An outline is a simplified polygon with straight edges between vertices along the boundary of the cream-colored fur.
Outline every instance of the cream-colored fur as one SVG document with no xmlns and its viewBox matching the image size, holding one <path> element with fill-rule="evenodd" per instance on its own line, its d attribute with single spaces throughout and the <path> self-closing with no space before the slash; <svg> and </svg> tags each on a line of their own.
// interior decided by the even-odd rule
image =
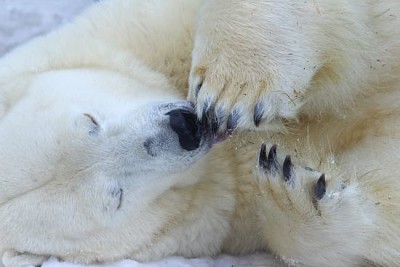
<svg viewBox="0 0 400 267">
<path fill-rule="evenodd" d="M 113 0 L 98 3 L 73 22 L 54 32 L 18 48 L 0 60 L 0 249 L 4 266 L 38 265 L 50 255 L 74 262 L 104 262 L 127 258 L 143 261 L 155 260 L 170 255 L 194 256 L 213 255 L 222 252 L 237 254 L 267 249 L 289 263 L 310 266 L 349 266 L 372 265 L 395 266 L 400 264 L 400 174 L 398 170 L 400 137 L 399 109 L 400 7 L 396 0 L 352 2 L 327 0 L 315 1 L 208 1 L 182 0 L 166 1 Z M 189 99 L 195 102 L 199 117 L 212 125 L 218 136 L 236 129 L 257 129 L 261 131 L 237 133 L 212 149 L 204 139 L 197 150 L 187 151 L 180 148 L 176 135 L 169 127 L 166 112 L 177 107 L 190 108 L 188 102 L 179 100 L 185 97 L 189 85 Z M 273 144 L 278 144 L 277 155 L 269 151 Z M 259 149 L 262 141 L 268 144 Z"/>
</svg>

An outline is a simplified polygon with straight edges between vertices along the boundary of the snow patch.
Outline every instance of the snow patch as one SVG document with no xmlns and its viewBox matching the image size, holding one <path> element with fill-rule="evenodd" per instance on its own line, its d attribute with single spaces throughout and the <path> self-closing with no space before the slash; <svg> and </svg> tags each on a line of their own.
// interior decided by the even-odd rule
<svg viewBox="0 0 400 267">
<path fill-rule="evenodd" d="M 39 1 L 25 0 L 1 0 L 0 17 L 0 56 L 14 47 L 36 36 L 43 34 L 68 21 L 77 14 L 81 12 L 87 7 L 95 1 L 91 0 L 43 0 Z"/>
</svg>

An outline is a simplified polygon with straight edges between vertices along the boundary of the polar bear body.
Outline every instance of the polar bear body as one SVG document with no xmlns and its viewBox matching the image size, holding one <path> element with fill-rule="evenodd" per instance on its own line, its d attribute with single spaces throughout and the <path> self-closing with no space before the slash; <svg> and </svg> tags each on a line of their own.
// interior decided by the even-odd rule
<svg viewBox="0 0 400 267">
<path fill-rule="evenodd" d="M 366 264 L 397 265 L 400 252 L 399 174 L 397 167 L 400 157 L 396 149 L 400 141 L 399 104 L 399 30 L 400 7 L 395 0 L 367 1 L 362 4 L 334 1 L 292 3 L 288 1 L 133 1 L 115 0 L 97 4 L 72 23 L 46 36 L 35 40 L 5 56 L 0 62 L 0 249 L 6 266 L 40 263 L 48 255 L 76 262 L 104 262 L 127 258 L 143 261 L 155 260 L 170 255 L 194 256 L 213 255 L 222 252 L 238 254 L 268 249 L 284 259 L 313 266 L 337 266 Z M 187 95 L 188 77 L 190 98 L 201 120 L 206 118 L 216 138 L 237 128 L 260 129 L 257 133 L 243 132 L 210 149 L 212 141 L 203 138 L 195 150 L 186 150 L 170 125 L 171 111 L 192 109 L 189 102 L 180 100 Z M 257 153 L 259 145 L 266 140 L 267 144 Z M 271 144 L 278 144 L 278 155 Z M 281 149 L 293 157 L 281 155 Z"/>
</svg>

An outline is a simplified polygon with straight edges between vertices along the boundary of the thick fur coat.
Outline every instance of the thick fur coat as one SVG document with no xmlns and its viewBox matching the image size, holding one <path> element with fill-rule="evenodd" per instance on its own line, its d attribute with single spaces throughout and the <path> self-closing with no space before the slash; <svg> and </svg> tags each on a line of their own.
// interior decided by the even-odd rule
<svg viewBox="0 0 400 267">
<path fill-rule="evenodd" d="M 74 21 L 58 30 L 14 50 L 0 60 L 0 251 L 5 267 L 41 264 L 49 255 L 73 262 L 106 262 L 127 258 L 143 261 L 155 260 L 170 255 L 190 257 L 212 255 L 222 252 L 236 254 L 267 250 L 289 263 L 310 266 L 354 266 L 369 265 L 396 266 L 400 263 L 400 154 L 397 150 L 400 146 L 400 5 L 397 0 L 365 1 L 323 0 L 318 1 L 236 0 L 209 1 L 179 0 L 167 1 L 111 0 L 98 3 Z"/>
</svg>

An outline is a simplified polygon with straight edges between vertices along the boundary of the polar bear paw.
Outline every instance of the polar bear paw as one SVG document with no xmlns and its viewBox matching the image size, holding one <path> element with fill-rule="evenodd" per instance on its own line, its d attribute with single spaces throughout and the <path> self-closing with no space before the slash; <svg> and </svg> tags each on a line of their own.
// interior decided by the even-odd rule
<svg viewBox="0 0 400 267">
<path fill-rule="evenodd" d="M 206 60 L 201 57 L 202 61 L 198 63 L 194 62 L 192 68 L 189 81 L 189 92 L 188 99 L 196 105 L 196 113 L 201 120 L 206 121 L 210 124 L 214 132 L 225 133 L 231 133 L 237 129 L 249 129 L 265 131 L 278 131 L 284 128 L 285 121 L 294 119 L 297 115 L 298 109 L 302 106 L 303 98 L 301 93 L 295 90 L 289 90 L 292 86 L 289 78 L 285 77 L 288 81 L 283 81 L 282 75 L 278 71 L 268 69 L 268 62 L 256 58 L 251 61 L 259 63 L 254 65 L 260 67 L 248 66 L 239 59 L 233 58 L 224 63 L 223 60 L 213 59 Z M 220 57 L 230 58 L 228 54 Z"/>
<path fill-rule="evenodd" d="M 267 82 L 260 79 L 245 77 L 235 77 L 235 73 L 227 73 L 221 69 L 230 69 L 230 67 L 223 68 L 223 67 L 211 64 L 208 66 L 197 66 L 192 70 L 189 97 L 190 100 L 196 103 L 196 111 L 199 117 L 210 122 L 214 130 L 232 132 L 237 128 L 246 128 L 251 129 L 259 126 L 261 122 L 275 119 L 267 117 L 273 112 L 267 110 L 267 104 L 263 99 L 263 94 L 266 90 Z"/>
<path fill-rule="evenodd" d="M 257 211 L 260 219 L 262 232 L 268 247 L 274 252 L 286 260 L 296 260 L 309 266 L 352 266 L 365 253 L 371 231 L 372 211 L 368 207 L 372 206 L 367 202 L 363 192 L 356 181 L 345 181 L 338 175 L 332 176 L 333 170 L 328 170 L 330 175 L 326 177 L 324 173 L 294 164 L 291 157 L 278 155 L 276 145 L 271 146 L 268 152 L 267 147 L 264 143 L 260 149 L 257 163 L 254 173 L 257 186 Z"/>
<path fill-rule="evenodd" d="M 27 253 L 20 253 L 16 251 L 12 250 L 9 250 L 4 253 L 2 257 L 2 260 L 4 267 L 19 267 L 36 266 L 40 266 L 50 257 L 46 256 L 43 256 L 35 255 Z"/>
<path fill-rule="evenodd" d="M 255 176 L 261 191 L 270 199 L 269 204 L 274 203 L 285 210 L 295 210 L 305 212 L 309 214 L 321 214 L 317 203 L 323 199 L 326 193 L 327 184 L 324 173 L 321 173 L 308 167 L 297 166 L 293 164 L 291 156 L 287 155 L 283 160 L 279 160 L 277 154 L 277 146 L 273 145 L 268 152 L 265 144 L 262 144 L 259 154 L 257 167 L 255 172 Z"/>
<path fill-rule="evenodd" d="M 192 62 L 189 79 L 189 100 L 196 104 L 196 112 L 199 118 L 204 119 L 221 133 L 226 132 L 230 133 L 236 129 L 273 130 L 281 130 L 287 120 L 296 119 L 298 112 L 304 103 L 304 97 L 305 91 L 315 73 L 314 67 L 308 68 L 311 63 L 317 66 L 314 56 L 304 52 L 310 50 L 308 46 L 300 47 L 296 43 L 289 47 L 278 44 L 271 36 L 281 36 L 284 40 L 287 35 L 280 27 L 274 28 L 275 34 L 262 34 L 271 31 L 270 22 L 266 19 L 264 2 L 255 2 L 250 5 L 245 1 L 235 1 L 235 8 L 229 12 L 215 12 L 215 10 L 226 10 L 222 7 L 228 2 L 220 1 L 206 1 L 206 7 L 202 9 L 201 18 L 196 32 L 194 47 L 192 53 Z M 301 51 L 301 56 L 293 56 L 296 51 Z M 242 14 L 251 14 L 252 20 Z M 299 73 L 297 66 L 302 66 Z"/>
</svg>

